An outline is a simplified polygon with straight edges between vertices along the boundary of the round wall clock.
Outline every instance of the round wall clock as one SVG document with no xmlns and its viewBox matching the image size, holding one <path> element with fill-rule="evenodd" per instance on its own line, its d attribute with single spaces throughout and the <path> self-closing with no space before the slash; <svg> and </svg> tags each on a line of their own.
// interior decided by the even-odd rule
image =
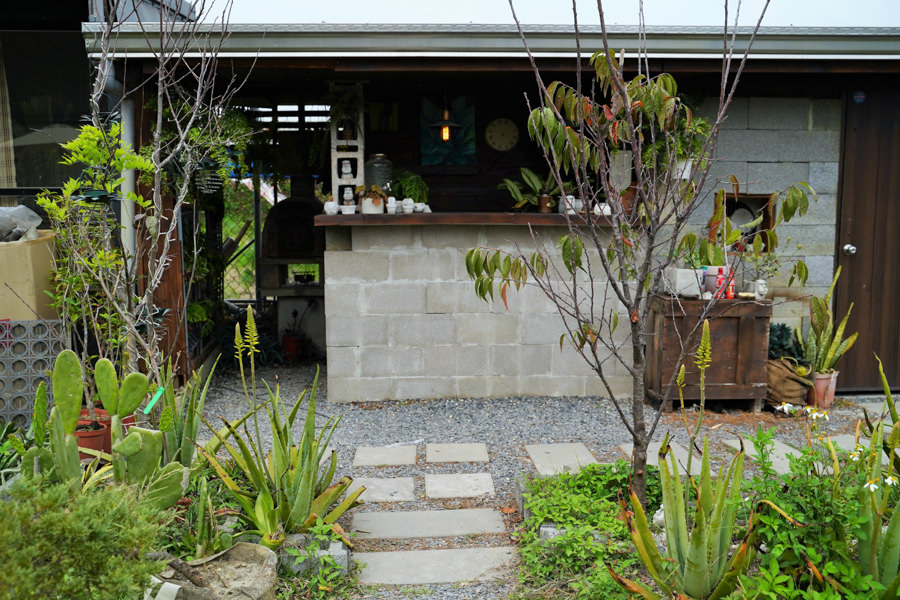
<svg viewBox="0 0 900 600">
<path fill-rule="evenodd" d="M 488 145 L 495 150 L 502 152 L 508 151 L 515 147 L 519 138 L 519 131 L 517 125 L 511 120 L 507 118 L 497 118 L 486 125 L 485 134 L 485 139 Z"/>
</svg>

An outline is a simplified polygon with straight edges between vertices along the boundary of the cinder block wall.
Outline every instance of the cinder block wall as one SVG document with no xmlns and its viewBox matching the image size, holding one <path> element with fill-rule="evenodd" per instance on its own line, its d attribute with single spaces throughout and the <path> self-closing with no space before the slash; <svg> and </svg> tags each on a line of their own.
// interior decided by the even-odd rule
<svg viewBox="0 0 900 600">
<path fill-rule="evenodd" d="M 808 313 L 805 302 L 791 300 L 810 294 L 824 295 L 833 277 L 835 244 L 836 208 L 840 147 L 841 107 L 839 99 L 745 97 L 734 99 L 719 137 L 715 163 L 710 171 L 713 182 L 709 189 L 731 185 L 726 183 L 729 174 L 735 175 L 741 183 L 742 191 L 759 194 L 776 192 L 799 180 L 809 183 L 818 194 L 818 202 L 812 205 L 806 216 L 781 227 L 779 231 L 780 251 L 785 255 L 801 257 L 810 269 L 806 288 L 786 287 L 790 270 L 786 269 L 769 284 L 776 301 L 773 312 L 773 322 L 785 322 L 796 328 Z M 697 113 L 714 119 L 715 99 L 709 99 Z M 695 221 L 699 226 L 708 219 L 711 210 L 708 204 L 695 213 Z"/>
<path fill-rule="evenodd" d="M 559 337 L 565 330 L 553 305 L 533 287 L 508 294 L 509 312 L 500 301 L 491 305 L 477 298 L 463 262 L 466 250 L 476 246 L 511 248 L 515 243 L 525 250 L 534 246 L 526 226 L 449 226 L 329 227 L 325 257 L 325 294 L 329 400 L 338 402 L 451 397 L 496 397 L 526 395 L 606 395 L 596 375 L 570 346 L 560 350 Z M 617 393 L 630 393 L 631 380 L 625 371 L 612 371 Z M 550 244 L 563 233 L 563 228 L 543 227 L 538 231 Z"/>
</svg>

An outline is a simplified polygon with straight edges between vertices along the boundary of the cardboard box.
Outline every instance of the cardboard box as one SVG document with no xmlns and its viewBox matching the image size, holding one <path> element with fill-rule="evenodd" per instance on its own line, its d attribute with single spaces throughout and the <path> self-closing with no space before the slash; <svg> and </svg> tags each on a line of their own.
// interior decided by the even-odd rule
<svg viewBox="0 0 900 600">
<path fill-rule="evenodd" d="M 53 266 L 54 234 L 50 231 L 39 231 L 40 237 L 34 240 L 0 243 L 0 317 L 17 321 L 58 318 L 57 311 L 50 307 L 51 299 L 44 291 L 50 289 Z"/>
</svg>

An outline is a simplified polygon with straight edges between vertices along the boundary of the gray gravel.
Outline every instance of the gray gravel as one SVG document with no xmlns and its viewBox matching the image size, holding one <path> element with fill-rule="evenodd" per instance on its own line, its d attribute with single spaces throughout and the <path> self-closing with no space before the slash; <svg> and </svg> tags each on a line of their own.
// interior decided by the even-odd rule
<svg viewBox="0 0 900 600">
<path fill-rule="evenodd" d="M 328 403 L 323 370 L 317 397 L 322 424 L 328 416 L 341 415 L 341 422 L 331 443 L 338 455 L 337 476 L 370 477 L 420 476 L 429 473 L 491 472 L 497 493 L 495 498 L 458 501 L 427 501 L 422 488 L 417 489 L 418 502 L 365 505 L 356 510 L 423 510 L 435 508 L 480 507 L 498 508 L 515 505 L 516 479 L 535 472 L 523 446 L 534 443 L 583 442 L 600 462 L 622 458 L 618 445 L 631 439 L 610 402 L 597 398 L 520 397 L 499 399 L 461 399 L 339 404 Z M 759 426 L 778 428 L 777 439 L 796 446 L 805 443 L 803 419 L 778 418 L 770 413 L 756 415 L 729 410 L 722 413 L 708 412 L 704 422 L 716 455 L 729 456 L 722 440 L 737 433 L 752 436 Z M 391 600 L 414 597 L 453 600 L 472 599 L 489 600 L 506 598 L 515 585 L 515 573 L 510 572 L 506 583 L 491 583 L 365 588 L 358 597 Z M 207 417 L 235 418 L 247 412 L 240 377 L 234 372 L 219 372 L 211 386 L 205 410 Z M 483 442 L 488 445 L 490 464 L 425 465 L 424 458 L 425 443 Z M 351 467 L 356 447 L 393 445 L 414 444 L 418 446 L 418 464 L 400 467 Z M 315 378 L 315 366 L 261 368 L 256 376 L 274 387 L 277 376 L 283 399 L 290 405 Z M 849 433 L 860 413 L 857 406 L 844 401 L 830 412 L 829 433 Z M 511 544 L 505 535 L 479 539 L 419 540 L 415 548 Z M 683 443 L 686 438 L 680 414 L 664 416 L 655 437 L 661 438 L 667 431 Z M 260 424 L 263 439 L 268 439 L 268 423 L 263 414 Z M 388 542 L 377 549 L 401 549 Z M 260 400 L 266 396 L 265 386 L 258 386 Z M 299 418 L 296 429 L 303 423 Z"/>
</svg>

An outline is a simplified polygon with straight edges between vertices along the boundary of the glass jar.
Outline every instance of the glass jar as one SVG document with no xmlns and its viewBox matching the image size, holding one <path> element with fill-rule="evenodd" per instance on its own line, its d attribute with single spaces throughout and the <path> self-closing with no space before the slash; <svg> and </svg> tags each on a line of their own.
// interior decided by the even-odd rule
<svg viewBox="0 0 900 600">
<path fill-rule="evenodd" d="M 383 154 L 375 154 L 364 164 L 364 182 L 366 186 L 377 185 L 383 189 L 385 189 L 392 178 L 393 166 L 392 162 Z"/>
</svg>

